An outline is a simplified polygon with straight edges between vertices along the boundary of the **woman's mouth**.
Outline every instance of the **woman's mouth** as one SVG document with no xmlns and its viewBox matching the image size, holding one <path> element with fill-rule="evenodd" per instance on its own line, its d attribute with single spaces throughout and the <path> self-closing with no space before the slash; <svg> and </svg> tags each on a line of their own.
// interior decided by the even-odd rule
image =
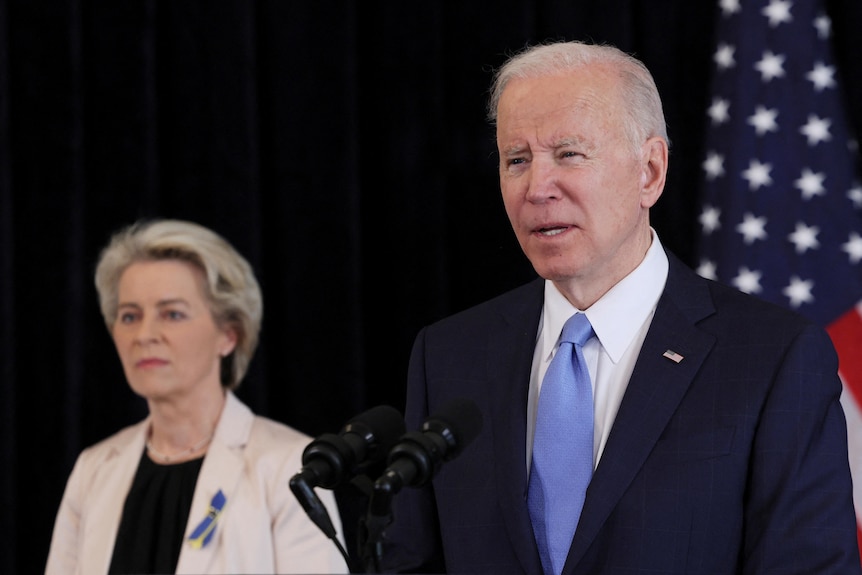
<svg viewBox="0 0 862 575">
<path fill-rule="evenodd" d="M 166 360 L 158 358 L 145 358 L 136 362 L 136 367 L 145 369 L 148 368 L 159 367 L 167 364 L 168 362 Z"/>
</svg>

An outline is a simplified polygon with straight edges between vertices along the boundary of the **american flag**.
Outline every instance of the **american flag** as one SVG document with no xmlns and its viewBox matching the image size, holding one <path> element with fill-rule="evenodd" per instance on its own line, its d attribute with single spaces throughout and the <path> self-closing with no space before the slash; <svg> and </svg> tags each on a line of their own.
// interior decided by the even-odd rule
<svg viewBox="0 0 862 575">
<path fill-rule="evenodd" d="M 832 59 L 830 20 L 821 0 L 718 0 L 715 47 L 712 59 L 712 84 L 703 169 L 699 273 L 794 310 L 825 326 L 839 354 L 839 373 L 845 388 L 841 398 L 848 424 L 849 458 L 853 476 L 857 526 L 862 526 L 862 348 L 862 186 L 856 172 L 858 149 L 843 107 L 839 76 Z"/>
</svg>

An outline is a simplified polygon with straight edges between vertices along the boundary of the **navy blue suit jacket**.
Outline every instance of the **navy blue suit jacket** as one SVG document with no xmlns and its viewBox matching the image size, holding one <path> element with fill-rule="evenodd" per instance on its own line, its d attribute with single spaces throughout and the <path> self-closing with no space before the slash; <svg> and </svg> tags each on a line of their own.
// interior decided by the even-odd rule
<svg viewBox="0 0 862 575">
<path fill-rule="evenodd" d="M 565 574 L 821 574 L 862 573 L 857 545 L 844 416 L 840 404 L 836 353 L 826 332 L 797 315 L 700 277 L 669 253 L 670 275 L 592 481 L 564 570 Z M 418 429 L 422 421 L 455 396 L 474 399 L 485 416 L 481 433 L 457 458 L 445 463 L 429 486 L 403 489 L 394 499 L 393 522 L 386 531 L 383 571 L 480 574 L 541 574 L 541 565 L 527 508 L 526 409 L 531 365 L 543 301 L 543 281 L 537 280 L 423 329 L 417 336 L 410 361 L 406 413 L 408 429 Z M 678 364 L 662 355 L 669 348 L 684 357 Z"/>
</svg>

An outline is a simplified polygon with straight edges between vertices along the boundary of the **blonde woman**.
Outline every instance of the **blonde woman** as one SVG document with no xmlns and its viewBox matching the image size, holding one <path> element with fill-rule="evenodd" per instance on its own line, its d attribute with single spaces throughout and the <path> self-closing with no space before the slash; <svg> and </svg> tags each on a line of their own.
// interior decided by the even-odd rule
<svg viewBox="0 0 862 575">
<path fill-rule="evenodd" d="M 45 574 L 156 573 L 343 573 L 348 571 L 338 547 L 313 524 L 287 487 L 290 477 L 301 468 L 301 453 L 311 438 L 287 426 L 253 414 L 233 393 L 243 377 L 257 345 L 262 316 L 262 295 L 250 265 L 228 242 L 207 228 L 185 221 L 159 220 L 135 224 L 116 233 L 100 256 L 95 275 L 101 310 L 132 390 L 148 401 L 149 417 L 82 451 L 68 480 L 55 525 Z M 332 492 L 319 494 L 339 532 L 340 521 Z"/>
</svg>

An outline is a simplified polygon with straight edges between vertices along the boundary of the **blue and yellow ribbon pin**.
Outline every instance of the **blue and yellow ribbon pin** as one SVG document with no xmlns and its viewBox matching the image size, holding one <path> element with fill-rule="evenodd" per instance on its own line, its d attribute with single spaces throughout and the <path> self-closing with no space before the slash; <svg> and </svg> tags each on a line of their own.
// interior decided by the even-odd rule
<svg viewBox="0 0 862 575">
<path fill-rule="evenodd" d="M 224 507 L 226 501 L 226 497 L 220 489 L 213 497 L 210 503 L 208 510 L 207 515 L 195 529 L 188 538 L 190 544 L 194 549 L 199 549 L 207 545 L 210 541 L 215 532 L 216 527 L 216 523 Z"/>
</svg>

